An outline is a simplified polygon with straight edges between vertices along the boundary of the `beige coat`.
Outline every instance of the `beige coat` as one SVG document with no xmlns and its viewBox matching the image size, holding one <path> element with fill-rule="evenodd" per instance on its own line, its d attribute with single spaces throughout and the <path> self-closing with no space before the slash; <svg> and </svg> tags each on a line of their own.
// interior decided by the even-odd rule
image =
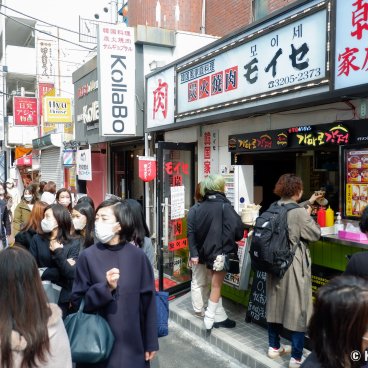
<svg viewBox="0 0 368 368">
<path fill-rule="evenodd" d="M 72 368 L 71 354 L 68 337 L 61 317 L 62 315 L 60 308 L 55 304 L 49 304 L 52 312 L 48 322 L 48 331 L 50 343 L 50 352 L 47 356 L 47 363 L 38 363 L 37 368 Z M 23 356 L 23 352 L 27 344 L 26 340 L 17 332 L 13 331 L 11 340 L 13 355 L 13 368 L 20 368 Z"/>
<path fill-rule="evenodd" d="M 289 237 L 294 247 L 298 244 L 299 240 L 303 239 L 297 249 L 292 264 L 282 279 L 276 277 L 268 274 L 266 282 L 266 293 L 267 297 L 266 312 L 266 318 L 268 323 L 279 323 L 289 330 L 294 331 L 305 332 L 312 313 L 312 297 L 311 274 L 311 259 L 309 250 L 307 246 L 307 241 L 317 241 L 320 237 L 320 227 L 311 217 L 303 207 L 288 211 L 288 219 Z M 291 200 L 282 200 L 278 203 L 289 203 L 294 202 Z"/>
</svg>

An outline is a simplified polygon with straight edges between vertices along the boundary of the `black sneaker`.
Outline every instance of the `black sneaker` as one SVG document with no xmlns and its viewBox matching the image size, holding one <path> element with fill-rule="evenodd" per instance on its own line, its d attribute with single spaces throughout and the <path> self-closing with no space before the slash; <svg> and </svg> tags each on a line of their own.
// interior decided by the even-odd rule
<svg viewBox="0 0 368 368">
<path fill-rule="evenodd" d="M 218 328 L 222 327 L 227 328 L 232 328 L 236 327 L 236 322 L 227 318 L 226 320 L 219 322 L 215 322 L 213 326 L 214 328 Z"/>
</svg>

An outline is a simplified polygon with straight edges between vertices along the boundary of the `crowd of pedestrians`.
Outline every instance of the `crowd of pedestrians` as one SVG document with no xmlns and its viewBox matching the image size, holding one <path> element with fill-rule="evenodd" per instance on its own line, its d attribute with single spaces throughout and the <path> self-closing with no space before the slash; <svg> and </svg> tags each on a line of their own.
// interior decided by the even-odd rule
<svg viewBox="0 0 368 368">
<path fill-rule="evenodd" d="M 33 367 L 72 368 L 71 350 L 62 319 L 77 311 L 83 300 L 85 313 L 98 313 L 107 321 L 115 338 L 113 349 L 108 359 L 102 362 L 84 365 L 78 362 L 77 367 L 148 367 L 158 348 L 155 292 L 153 268 L 154 252 L 148 228 L 139 202 L 132 200 L 108 199 L 96 207 L 91 197 L 81 196 L 75 204 L 72 193 L 66 188 L 57 189 L 54 182 L 42 183 L 38 186 L 32 184 L 25 188 L 18 204 L 10 194 L 12 181 L 7 181 L 6 185 L 0 184 L 1 251 L 0 256 L 0 303 L 0 328 L 2 332 L 0 342 L 0 366 L 8 368 Z M 56 304 L 48 303 L 45 283 L 51 283 L 59 293 Z"/>
</svg>

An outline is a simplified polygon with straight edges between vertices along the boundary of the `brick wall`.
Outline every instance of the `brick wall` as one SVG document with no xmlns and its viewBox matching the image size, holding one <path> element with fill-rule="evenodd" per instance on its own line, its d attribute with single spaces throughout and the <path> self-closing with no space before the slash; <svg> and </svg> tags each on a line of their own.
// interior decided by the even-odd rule
<svg viewBox="0 0 368 368">
<path fill-rule="evenodd" d="M 206 20 L 205 29 L 207 34 L 218 36 L 222 37 L 252 22 L 252 0 L 206 0 Z M 176 1 L 172 0 L 160 0 L 161 10 L 161 27 L 168 29 L 176 29 L 191 32 L 201 33 L 201 22 L 202 0 L 178 0 L 180 11 L 180 17 L 179 22 L 175 22 L 175 11 Z M 157 0 L 131 0 L 129 3 L 129 26 L 134 26 L 139 24 L 157 27 L 156 16 L 156 8 Z M 276 11 L 298 0 L 269 0 L 268 5 L 269 13 Z"/>
<path fill-rule="evenodd" d="M 160 0 L 161 10 L 161 28 L 172 29 L 176 29 L 184 31 L 200 33 L 201 15 L 201 0 L 180 0 L 178 1 L 180 12 L 179 22 L 175 22 L 175 11 L 176 1 L 170 0 Z M 156 8 L 157 0 L 135 0 L 129 2 L 129 26 L 134 26 L 138 24 L 151 26 L 156 28 L 158 24 L 156 21 Z"/>
</svg>

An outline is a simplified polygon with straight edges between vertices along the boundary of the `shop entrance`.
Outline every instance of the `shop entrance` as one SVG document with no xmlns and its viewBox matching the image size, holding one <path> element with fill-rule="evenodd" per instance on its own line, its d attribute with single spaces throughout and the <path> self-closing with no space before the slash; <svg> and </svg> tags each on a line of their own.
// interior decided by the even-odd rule
<svg viewBox="0 0 368 368">
<path fill-rule="evenodd" d="M 157 155 L 158 169 L 157 192 L 158 244 L 158 278 L 156 281 L 156 287 L 174 294 L 190 288 L 191 275 L 188 265 L 189 250 L 187 232 L 187 214 L 189 209 L 193 203 L 194 191 L 194 161 L 195 143 L 178 143 L 158 142 Z"/>
<path fill-rule="evenodd" d="M 308 199 L 313 192 L 322 188 L 326 191 L 326 198 L 331 206 L 335 211 L 339 211 L 339 200 L 338 195 L 339 181 L 338 177 L 339 157 L 338 149 L 332 148 L 328 150 L 310 150 L 282 152 L 243 154 L 237 154 L 237 165 L 254 165 L 254 202 L 262 206 L 260 213 L 268 208 L 271 203 L 279 199 L 273 192 L 275 184 L 281 175 L 287 173 L 294 173 L 303 179 L 304 193 L 302 200 Z"/>
</svg>

